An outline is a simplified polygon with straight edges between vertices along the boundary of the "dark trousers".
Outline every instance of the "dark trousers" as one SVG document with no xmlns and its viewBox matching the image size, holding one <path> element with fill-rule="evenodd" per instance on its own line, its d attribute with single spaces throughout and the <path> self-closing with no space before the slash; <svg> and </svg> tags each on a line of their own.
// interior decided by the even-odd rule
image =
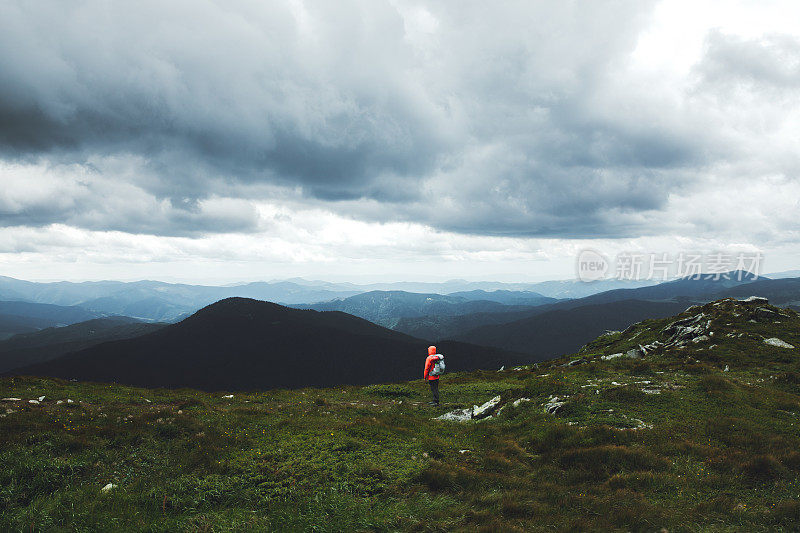
<svg viewBox="0 0 800 533">
<path fill-rule="evenodd" d="M 439 380 L 437 379 L 435 380 L 429 380 L 429 382 L 433 398 L 433 402 L 437 404 L 439 403 Z"/>
</svg>

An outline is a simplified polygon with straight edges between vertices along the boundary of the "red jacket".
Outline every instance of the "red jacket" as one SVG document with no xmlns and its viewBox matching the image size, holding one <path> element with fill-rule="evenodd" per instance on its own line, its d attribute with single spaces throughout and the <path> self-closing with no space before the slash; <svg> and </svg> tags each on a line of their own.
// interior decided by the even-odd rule
<svg viewBox="0 0 800 533">
<path fill-rule="evenodd" d="M 424 370 L 424 379 L 429 380 L 438 380 L 440 376 L 436 375 L 430 375 L 430 371 L 432 370 L 435 363 L 439 358 L 439 355 L 435 354 L 430 355 L 426 358 Z"/>
</svg>

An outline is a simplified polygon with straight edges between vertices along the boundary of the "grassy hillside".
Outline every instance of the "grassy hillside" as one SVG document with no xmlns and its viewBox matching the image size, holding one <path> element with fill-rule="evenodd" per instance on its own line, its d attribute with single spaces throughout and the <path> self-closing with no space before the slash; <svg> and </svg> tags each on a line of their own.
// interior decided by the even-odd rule
<svg viewBox="0 0 800 533">
<path fill-rule="evenodd" d="M 450 374 L 442 378 L 442 408 L 427 407 L 427 389 L 422 381 L 390 385 L 244 393 L 150 390 L 32 378 L 0 379 L 0 396 L 23 399 L 2 402 L 0 425 L 0 530 L 55 531 L 126 529 L 157 531 L 406 531 L 660 531 L 796 531 L 800 525 L 800 351 L 800 329 L 798 314 L 758 303 L 740 303 L 729 300 L 690 309 L 679 316 L 639 323 L 621 332 L 597 338 L 577 354 L 529 368 Z M 458 422 L 433 418 L 489 400 L 500 396 L 487 419 Z M 44 395 L 44 401 L 34 405 L 27 400 Z"/>
</svg>

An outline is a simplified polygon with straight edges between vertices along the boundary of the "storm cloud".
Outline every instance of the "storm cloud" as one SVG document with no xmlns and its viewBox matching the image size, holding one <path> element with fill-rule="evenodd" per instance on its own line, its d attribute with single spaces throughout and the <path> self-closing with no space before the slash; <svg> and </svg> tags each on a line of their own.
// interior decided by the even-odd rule
<svg viewBox="0 0 800 533">
<path fill-rule="evenodd" d="M 0 154 L 6 187 L 0 194 L 0 224 L 37 227 L 57 223 L 88 229 L 175 236 L 264 231 L 271 223 L 254 206 L 262 201 L 324 209 L 363 221 L 381 223 L 413 221 L 444 231 L 477 235 L 550 238 L 635 237 L 658 234 L 688 221 L 653 224 L 681 196 L 701 192 L 705 185 L 779 175 L 792 180 L 798 167 L 793 144 L 768 142 L 796 126 L 797 107 L 788 100 L 755 105 L 763 94 L 787 94 L 799 85 L 800 46 L 794 37 L 777 34 L 749 40 L 710 29 L 702 56 L 682 83 L 667 83 L 638 63 L 634 54 L 658 7 L 656 1 L 570 2 L 416 2 L 412 1 L 114 2 L 91 0 L 79 3 L 10 1 L 0 4 Z M 752 164 L 753 151 L 760 144 L 772 163 L 766 167 Z M 756 126 L 757 117 L 776 118 Z"/>
</svg>

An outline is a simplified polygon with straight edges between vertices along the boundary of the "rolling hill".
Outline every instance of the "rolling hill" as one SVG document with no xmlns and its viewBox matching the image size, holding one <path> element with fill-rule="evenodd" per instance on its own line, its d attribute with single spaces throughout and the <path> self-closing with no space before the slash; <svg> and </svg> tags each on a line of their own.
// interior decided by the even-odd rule
<svg viewBox="0 0 800 533">
<path fill-rule="evenodd" d="M 0 343 L 0 372 L 7 371 L 18 367 L 45 362 L 59 357 L 67 353 L 80 350 L 104 342 L 137 337 L 157 330 L 166 325 L 161 323 L 146 323 L 127 317 L 104 317 L 61 327 L 48 327 L 34 332 L 18 334 Z"/>
<path fill-rule="evenodd" d="M 192 387 L 207 390 L 244 390 L 379 383 L 420 377 L 428 342 L 383 328 L 365 320 L 343 313 L 292 309 L 271 303 L 239 298 L 229 298 L 208 306 L 181 322 L 137 338 L 105 343 L 67 355 L 53 361 L 17 369 L 14 373 L 52 376 L 84 380 L 122 383 L 152 387 Z M 495 369 L 502 365 L 520 363 L 531 359 L 518 354 L 450 341 L 439 345 L 442 353 L 448 356 L 448 370 Z"/>
</svg>

